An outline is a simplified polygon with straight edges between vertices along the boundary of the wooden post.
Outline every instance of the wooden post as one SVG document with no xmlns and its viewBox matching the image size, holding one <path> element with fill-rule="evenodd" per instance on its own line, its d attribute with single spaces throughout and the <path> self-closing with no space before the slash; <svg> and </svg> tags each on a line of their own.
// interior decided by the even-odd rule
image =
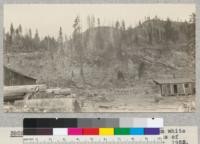
<svg viewBox="0 0 200 144">
<path fill-rule="evenodd" d="M 174 95 L 174 91 L 173 84 L 170 84 L 170 93 L 173 97 Z"/>
<path fill-rule="evenodd" d="M 170 85 L 169 82 L 166 86 L 166 91 L 168 96 L 171 96 L 170 91 Z"/>
<path fill-rule="evenodd" d="M 193 95 L 192 94 L 192 83 L 189 83 L 188 87 L 189 86 L 188 90 L 189 88 L 189 94 Z"/>
<path fill-rule="evenodd" d="M 182 84 L 183 90 L 183 94 L 186 95 L 185 84 L 185 83 Z"/>
<path fill-rule="evenodd" d="M 165 96 L 166 96 L 166 84 L 163 84 L 162 87 L 162 95 Z"/>
<path fill-rule="evenodd" d="M 162 85 L 160 84 L 161 96 L 163 96 L 163 94 Z"/>
</svg>

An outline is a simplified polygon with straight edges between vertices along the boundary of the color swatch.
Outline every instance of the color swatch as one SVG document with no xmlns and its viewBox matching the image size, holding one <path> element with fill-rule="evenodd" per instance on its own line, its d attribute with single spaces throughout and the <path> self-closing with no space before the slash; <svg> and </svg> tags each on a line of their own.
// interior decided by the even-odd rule
<svg viewBox="0 0 200 144">
<path fill-rule="evenodd" d="M 114 128 L 99 128 L 99 135 L 114 135 Z"/>
<path fill-rule="evenodd" d="M 69 119 L 25 119 L 24 122 L 24 135 L 48 135 L 63 136 L 67 135 L 72 136 L 97 135 L 102 136 L 110 136 L 117 135 L 121 136 L 126 135 L 159 135 L 160 133 L 160 129 L 163 125 L 163 120 L 159 118 L 155 119 L 146 118 L 124 119 L 114 119 L 110 118 L 106 119 L 107 118 L 99 119 L 75 119 L 71 118 Z"/>
<path fill-rule="evenodd" d="M 59 119 L 47 118 L 25 118 L 23 122 L 23 127 L 26 128 L 36 128 L 34 127 L 41 128 L 77 128 L 75 127 L 84 128 L 118 128 L 116 127 L 123 128 L 137 127 L 146 128 L 158 128 L 163 127 L 164 123 L 162 118 L 119 118 L 121 119 L 115 118 L 63 118 Z"/>
<path fill-rule="evenodd" d="M 68 131 L 68 135 L 82 135 L 82 128 L 69 128 Z"/>
<path fill-rule="evenodd" d="M 159 135 L 160 133 L 160 128 L 64 128 L 61 129 L 57 128 L 48 128 L 50 129 L 44 128 L 45 129 L 39 128 L 35 128 L 30 129 L 24 129 L 24 135 L 49 135 L 62 136 L 69 135 L 73 136 L 88 135 L 97 135 L 104 136 L 121 135 Z"/>
<path fill-rule="evenodd" d="M 82 131 L 83 135 L 99 135 L 99 128 L 83 128 Z"/>
<path fill-rule="evenodd" d="M 144 128 L 131 128 L 130 130 L 130 134 L 133 135 L 144 135 Z"/>
<path fill-rule="evenodd" d="M 130 128 L 115 128 L 114 130 L 114 134 L 117 135 L 130 135 Z"/>
</svg>

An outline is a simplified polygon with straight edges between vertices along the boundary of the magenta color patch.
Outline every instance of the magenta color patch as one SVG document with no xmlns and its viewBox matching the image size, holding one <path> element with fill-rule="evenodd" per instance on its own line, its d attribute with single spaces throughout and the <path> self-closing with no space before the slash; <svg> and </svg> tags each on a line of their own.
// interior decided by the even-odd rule
<svg viewBox="0 0 200 144">
<path fill-rule="evenodd" d="M 68 128 L 68 135 L 82 135 L 82 128 Z"/>
</svg>

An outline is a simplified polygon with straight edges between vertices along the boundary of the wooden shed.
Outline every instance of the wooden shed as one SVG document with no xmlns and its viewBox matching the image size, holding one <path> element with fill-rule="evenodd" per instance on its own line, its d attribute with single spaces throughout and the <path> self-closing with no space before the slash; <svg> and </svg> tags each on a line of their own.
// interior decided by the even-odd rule
<svg viewBox="0 0 200 144">
<path fill-rule="evenodd" d="M 28 75 L 17 71 L 7 67 L 8 66 L 4 66 L 4 85 L 7 86 L 22 85 L 31 85 L 36 84 L 36 78 L 34 78 L 30 76 L 28 76 Z"/>
<path fill-rule="evenodd" d="M 176 78 L 172 79 L 162 79 L 152 80 L 158 85 L 159 85 L 161 92 L 161 96 L 176 96 L 180 95 L 178 96 L 190 95 L 194 95 L 195 93 L 195 81 L 192 79 L 187 79 Z"/>
</svg>

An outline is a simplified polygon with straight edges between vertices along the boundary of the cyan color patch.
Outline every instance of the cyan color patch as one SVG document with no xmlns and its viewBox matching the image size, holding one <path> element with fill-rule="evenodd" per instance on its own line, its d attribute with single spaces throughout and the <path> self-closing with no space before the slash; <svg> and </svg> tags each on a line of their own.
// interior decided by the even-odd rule
<svg viewBox="0 0 200 144">
<path fill-rule="evenodd" d="M 130 131 L 130 135 L 144 135 L 144 128 L 131 128 Z"/>
</svg>

